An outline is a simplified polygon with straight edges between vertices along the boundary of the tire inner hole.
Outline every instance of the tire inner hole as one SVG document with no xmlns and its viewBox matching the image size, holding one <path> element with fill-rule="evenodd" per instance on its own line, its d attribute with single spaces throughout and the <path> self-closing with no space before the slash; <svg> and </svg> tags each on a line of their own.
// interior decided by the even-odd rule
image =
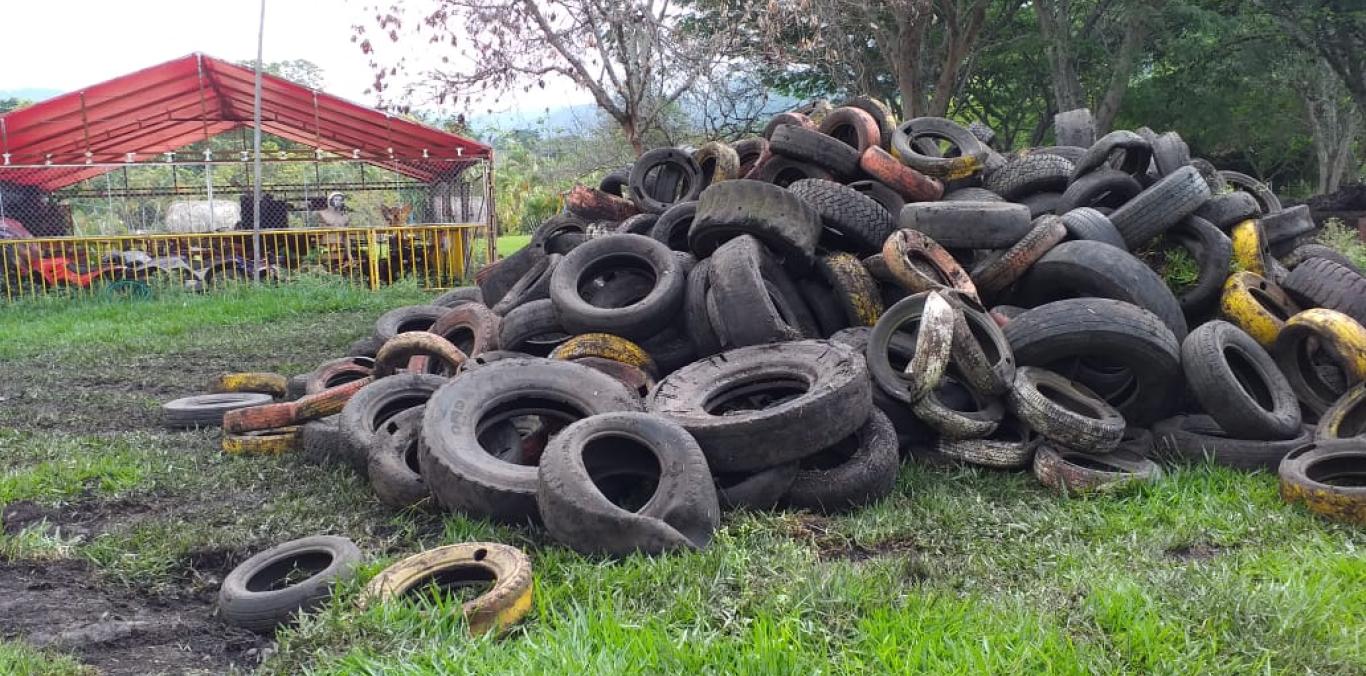
<svg viewBox="0 0 1366 676">
<path fill-rule="evenodd" d="M 1249 395 L 1263 409 L 1269 411 L 1274 409 L 1275 403 L 1271 391 L 1262 374 L 1251 360 L 1243 351 L 1232 346 L 1225 346 L 1223 353 L 1226 362 L 1235 379 L 1243 391 Z"/>
<path fill-rule="evenodd" d="M 421 579 L 404 593 L 405 597 L 418 599 L 425 603 L 440 607 L 453 603 L 462 604 L 473 600 L 490 590 L 496 581 L 496 576 L 484 566 L 476 565 L 456 565 L 435 572 Z"/>
<path fill-rule="evenodd" d="M 1078 453 L 1063 453 L 1062 456 L 1065 461 L 1071 464 L 1090 470 L 1111 473 L 1125 473 L 1125 469 L 1110 464 L 1092 456 Z"/>
<path fill-rule="evenodd" d="M 809 385 L 805 381 L 777 376 L 766 376 L 760 375 L 730 384 L 706 399 L 701 407 L 709 414 L 719 416 L 740 414 L 775 407 L 804 395 L 809 391 Z"/>
<path fill-rule="evenodd" d="M 638 256 L 624 253 L 605 255 L 587 266 L 576 285 L 579 296 L 588 302 L 595 296 L 602 297 L 601 291 L 608 282 L 604 281 L 603 286 L 595 288 L 595 278 L 602 277 L 606 279 L 607 273 L 611 272 L 614 279 L 616 275 L 629 274 L 637 275 L 647 279 L 651 289 L 659 282 L 654 268 L 645 260 Z M 641 296 L 628 302 L 626 298 L 608 305 L 596 305 L 599 307 L 624 308 L 639 302 Z"/>
<path fill-rule="evenodd" d="M 402 412 L 420 406 L 424 406 L 429 398 L 429 393 L 419 396 L 409 396 L 397 398 L 386 402 L 377 410 L 371 421 L 371 430 L 378 430 L 390 419 Z"/>
<path fill-rule="evenodd" d="M 617 507 L 630 512 L 638 512 L 645 507 L 657 490 L 662 470 L 656 454 L 648 447 L 635 439 L 616 435 L 605 435 L 591 439 L 584 445 L 582 460 L 590 478 L 600 493 Z"/>
<path fill-rule="evenodd" d="M 1340 369 L 1332 363 L 1324 352 L 1317 348 L 1317 341 L 1305 340 L 1293 348 L 1296 359 L 1296 366 L 1304 382 L 1315 395 L 1327 401 L 1335 400 L 1345 391 L 1345 379 L 1339 379 Z M 1320 371 L 1320 366 L 1328 366 L 1326 375 Z"/>
<path fill-rule="evenodd" d="M 496 406 L 483 416 L 476 427 L 476 438 L 483 449 L 491 455 L 506 462 L 526 466 L 538 465 L 542 453 L 550 439 L 566 426 L 587 416 L 587 413 L 568 403 L 547 398 L 526 397 L 512 400 Z"/>
<path fill-rule="evenodd" d="M 1308 478 L 1313 481 L 1333 486 L 1352 488 L 1357 487 L 1366 487 L 1366 457 L 1357 456 L 1327 458 L 1318 462 L 1314 462 L 1305 468 L 1305 473 Z"/>
<path fill-rule="evenodd" d="M 301 583 L 326 569 L 333 561 L 333 556 L 325 551 L 306 551 L 279 559 L 265 567 L 250 578 L 245 585 L 249 592 L 267 592 L 281 590 Z"/>
<path fill-rule="evenodd" d="M 858 435 L 850 435 L 835 444 L 801 460 L 799 465 L 802 470 L 815 470 L 820 471 L 833 469 L 842 465 L 849 461 L 860 448 Z"/>
<path fill-rule="evenodd" d="M 363 371 L 358 368 L 349 368 L 330 375 L 324 382 L 325 388 L 330 388 L 362 379 L 370 375 L 369 372 Z"/>
<path fill-rule="evenodd" d="M 1248 287 L 1249 294 L 1253 297 L 1260 306 L 1282 322 L 1286 321 L 1290 318 L 1290 314 L 1284 306 L 1264 290 L 1257 287 Z"/>
<path fill-rule="evenodd" d="M 787 187 L 799 180 L 816 177 L 808 174 L 806 170 L 802 168 L 790 166 L 780 169 L 774 177 L 773 183 L 781 187 Z"/>
<path fill-rule="evenodd" d="M 401 333 L 419 331 L 427 331 L 435 322 L 435 318 L 425 317 L 414 317 L 401 322 L 398 325 L 397 333 Z"/>
<path fill-rule="evenodd" d="M 1092 403 L 1086 399 L 1082 393 L 1070 387 L 1065 388 L 1056 386 L 1052 383 L 1044 381 L 1035 381 L 1035 385 L 1038 390 L 1045 398 L 1071 412 L 1087 418 L 1100 418 L 1100 413 Z"/>
</svg>

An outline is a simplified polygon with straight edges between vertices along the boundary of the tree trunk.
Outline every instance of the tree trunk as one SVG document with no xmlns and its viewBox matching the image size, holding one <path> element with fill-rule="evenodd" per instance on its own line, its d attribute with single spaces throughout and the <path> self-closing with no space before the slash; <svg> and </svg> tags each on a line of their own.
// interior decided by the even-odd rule
<svg viewBox="0 0 1366 676">
<path fill-rule="evenodd" d="M 1095 121 L 1097 135 L 1103 135 L 1109 131 L 1119 110 L 1147 39 L 1149 30 L 1149 25 L 1146 7 L 1136 6 L 1131 9 L 1125 25 L 1125 34 L 1118 53 L 1115 57 L 1110 80 L 1107 89 L 1096 110 Z M 1160 0 L 1154 3 L 1154 10 L 1161 4 Z"/>
<path fill-rule="evenodd" d="M 1034 0 L 1041 36 L 1045 43 L 1045 50 L 1049 65 L 1054 106 L 1059 111 L 1067 111 L 1085 107 L 1085 99 L 1071 47 L 1071 29 L 1069 0 Z"/>
<path fill-rule="evenodd" d="M 892 65 L 901 99 L 902 117 L 908 119 L 922 116 L 925 104 L 923 84 L 920 80 L 918 62 L 926 29 L 932 18 L 931 0 L 912 0 L 903 11 L 896 13 L 897 41 L 886 58 Z"/>
<path fill-rule="evenodd" d="M 617 119 L 624 135 L 630 144 L 637 158 L 645 152 L 643 140 L 636 120 L 630 116 L 624 116 Z"/>
</svg>

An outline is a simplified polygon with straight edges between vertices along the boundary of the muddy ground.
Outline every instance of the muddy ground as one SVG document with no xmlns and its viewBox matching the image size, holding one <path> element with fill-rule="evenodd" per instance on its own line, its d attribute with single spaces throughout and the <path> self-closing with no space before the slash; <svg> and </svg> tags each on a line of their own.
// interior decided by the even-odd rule
<svg viewBox="0 0 1366 676">
<path fill-rule="evenodd" d="M 230 569 L 252 554 L 248 548 L 211 548 L 188 553 L 171 579 L 151 587 L 109 579 L 79 554 L 60 560 L 0 560 L 0 637 L 70 654 L 103 674 L 220 673 L 251 670 L 271 651 L 272 639 L 232 627 L 218 620 L 215 610 L 217 587 Z M 229 351 L 215 346 L 169 353 L 124 355 L 89 352 L 42 356 L 7 362 L 0 367 L 0 430 L 53 434 L 90 435 L 115 440 L 130 433 L 187 445 L 185 453 L 217 453 L 216 436 L 175 434 L 160 427 L 159 403 L 198 392 L 216 374 L 241 370 L 299 371 L 298 364 L 316 363 L 336 355 L 339 338 L 315 339 L 303 330 L 281 344 L 276 334 Z M 263 501 L 262 495 L 225 486 L 220 494 L 138 495 L 104 500 L 93 491 L 59 507 L 20 501 L 3 506 L 3 529 L 12 535 L 35 525 L 63 539 L 87 543 L 105 533 L 125 532 L 143 522 L 174 516 L 182 522 L 252 509 Z"/>
</svg>

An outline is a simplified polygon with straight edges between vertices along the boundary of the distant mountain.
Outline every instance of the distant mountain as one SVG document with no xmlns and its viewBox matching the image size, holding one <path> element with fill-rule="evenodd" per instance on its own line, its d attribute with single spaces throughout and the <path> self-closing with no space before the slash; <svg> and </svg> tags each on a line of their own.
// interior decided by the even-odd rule
<svg viewBox="0 0 1366 676">
<path fill-rule="evenodd" d="M 15 89 L 0 89 L 0 99 L 14 98 L 36 102 L 42 101 L 64 93 L 62 90 L 46 88 L 17 88 Z"/>
<path fill-rule="evenodd" d="M 526 130 L 543 131 L 553 134 L 572 133 L 593 126 L 598 120 L 598 107 L 593 104 L 580 104 L 576 105 L 537 109 L 520 109 L 470 117 L 471 126 L 478 129 L 489 129 L 501 131 Z"/>
</svg>

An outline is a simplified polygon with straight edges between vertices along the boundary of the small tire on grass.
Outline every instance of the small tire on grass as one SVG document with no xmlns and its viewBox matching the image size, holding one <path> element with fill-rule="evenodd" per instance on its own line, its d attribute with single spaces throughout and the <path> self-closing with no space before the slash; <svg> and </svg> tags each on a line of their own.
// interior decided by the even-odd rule
<svg viewBox="0 0 1366 676">
<path fill-rule="evenodd" d="M 1117 450 L 1101 455 L 1042 444 L 1034 455 L 1033 471 L 1040 483 L 1064 494 L 1109 493 L 1126 489 L 1136 484 L 1154 482 L 1163 475 L 1160 467 L 1151 460 L 1139 454 L 1124 450 Z"/>
<path fill-rule="evenodd" d="M 270 394 L 251 392 L 228 392 L 193 396 L 176 399 L 161 405 L 163 424 L 168 428 L 218 427 L 222 425 L 224 414 L 230 411 L 255 406 L 272 403 L 274 399 Z"/>
<path fill-rule="evenodd" d="M 292 621 L 298 613 L 311 610 L 325 603 L 330 598 L 330 588 L 333 584 L 346 581 L 354 574 L 353 567 L 361 561 L 360 551 L 350 539 L 334 536 L 313 536 L 290 541 L 256 554 L 235 568 L 224 578 L 219 595 L 219 615 L 228 623 L 254 631 L 265 631 Z M 304 579 L 295 581 L 298 573 L 309 573 Z"/>
<path fill-rule="evenodd" d="M 533 586 L 532 566 L 528 557 L 520 549 L 500 543 L 473 542 L 448 545 L 424 551 L 390 565 L 370 581 L 361 593 L 359 603 L 362 608 L 384 603 L 394 603 L 413 596 L 426 584 L 438 585 L 444 588 L 489 587 L 481 595 L 461 605 L 470 635 L 497 634 L 505 632 L 522 619 L 532 608 Z"/>
<path fill-rule="evenodd" d="M 1203 409 L 1224 429 L 1235 430 L 1244 438 L 1269 440 L 1292 438 L 1300 432 L 1301 418 L 1299 404 L 1292 388 L 1271 357 L 1252 337 L 1228 322 L 1215 320 L 1199 326 L 1182 344 L 1182 361 L 1186 382 Z"/>
</svg>

